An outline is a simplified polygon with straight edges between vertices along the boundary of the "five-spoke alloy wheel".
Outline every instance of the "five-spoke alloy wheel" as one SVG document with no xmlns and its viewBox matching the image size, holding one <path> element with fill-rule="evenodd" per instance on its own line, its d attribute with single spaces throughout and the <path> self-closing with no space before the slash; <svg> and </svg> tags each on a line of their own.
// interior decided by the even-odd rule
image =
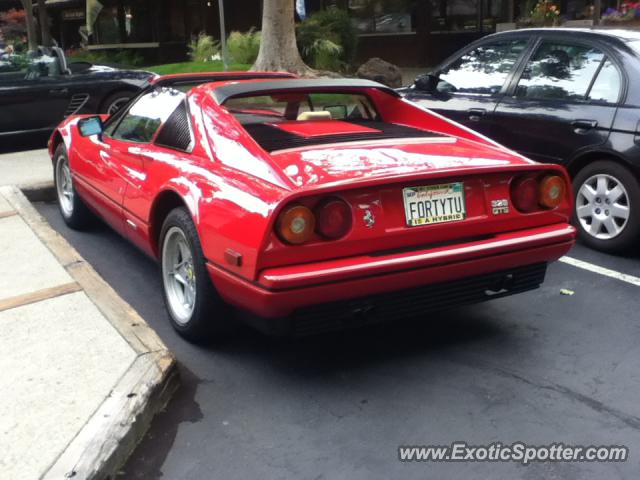
<svg viewBox="0 0 640 480">
<path fill-rule="evenodd" d="M 60 144 L 57 148 L 54 155 L 54 179 L 58 203 L 60 211 L 65 222 L 70 227 L 76 229 L 84 229 L 89 223 L 91 214 L 75 190 L 73 179 L 66 149 L 64 144 Z"/>
<path fill-rule="evenodd" d="M 186 208 L 180 207 L 171 211 L 164 221 L 160 236 L 160 261 L 164 298 L 172 325 L 183 337 L 195 342 L 205 342 L 215 338 L 228 331 L 229 323 L 230 309 L 219 297 L 210 279 L 198 234 L 190 214 Z"/>
<path fill-rule="evenodd" d="M 179 227 L 171 227 L 166 234 L 162 254 L 162 266 L 164 287 L 166 292 L 168 306 L 175 321 L 184 326 L 191 319 L 195 306 L 197 292 L 196 287 L 196 280 L 193 262 L 193 256 L 184 233 Z"/>
</svg>

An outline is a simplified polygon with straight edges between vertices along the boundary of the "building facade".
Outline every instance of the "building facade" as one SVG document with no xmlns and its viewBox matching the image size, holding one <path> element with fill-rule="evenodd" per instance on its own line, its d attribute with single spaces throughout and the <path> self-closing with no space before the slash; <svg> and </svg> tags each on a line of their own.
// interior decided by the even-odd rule
<svg viewBox="0 0 640 480">
<path fill-rule="evenodd" d="M 359 32 L 358 61 L 377 56 L 402 66 L 421 66 L 434 64 L 464 45 L 482 36 L 496 31 L 496 26 L 523 16 L 535 5 L 535 0 L 305 0 L 307 14 L 333 5 L 348 10 Z M 93 50 L 116 49 L 135 49 L 151 60 L 166 62 L 183 60 L 186 56 L 188 42 L 195 35 L 202 31 L 216 38 L 220 38 L 219 0 L 46 0 L 52 32 L 61 46 L 66 49 L 77 48 L 82 44 Z M 262 0 L 224 0 L 226 31 L 260 29 L 262 11 Z M 588 0 L 558 0 L 560 9 L 566 19 L 584 18 L 584 13 L 592 2 Z M 616 1 L 602 0 L 603 6 Z"/>
</svg>

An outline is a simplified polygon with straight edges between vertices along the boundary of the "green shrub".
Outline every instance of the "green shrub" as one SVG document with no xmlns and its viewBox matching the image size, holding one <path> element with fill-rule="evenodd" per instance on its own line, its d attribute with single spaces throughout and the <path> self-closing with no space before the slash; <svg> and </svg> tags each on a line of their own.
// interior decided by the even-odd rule
<svg viewBox="0 0 640 480">
<path fill-rule="evenodd" d="M 201 62 L 212 61 L 220 52 L 220 43 L 204 33 L 202 31 L 196 39 L 190 42 L 189 47 L 189 55 L 192 61 Z"/>
<path fill-rule="evenodd" d="M 235 31 L 231 33 L 227 40 L 227 45 L 229 53 L 233 62 L 244 64 L 253 64 L 257 58 L 259 52 L 261 37 L 261 33 L 253 28 L 245 33 Z"/>
<path fill-rule="evenodd" d="M 134 67 L 144 65 L 144 57 L 140 54 L 132 50 L 126 49 L 120 49 L 118 50 L 104 50 L 100 51 L 78 50 L 67 54 L 67 56 L 71 62 L 76 61 L 84 61 L 96 64 L 101 64 Z"/>
<path fill-rule="evenodd" d="M 318 38 L 309 45 L 306 45 L 301 51 L 303 58 L 312 59 L 311 63 L 315 69 L 336 71 L 340 70 L 344 67 L 344 63 L 339 59 L 343 51 L 341 46 L 327 39 Z"/>
<path fill-rule="evenodd" d="M 357 50 L 358 34 L 347 11 L 339 8 L 330 7 L 315 13 L 297 26 L 297 42 L 304 60 L 316 68 L 335 70 L 348 69 L 354 62 Z M 339 47 L 339 53 L 335 47 Z"/>
</svg>

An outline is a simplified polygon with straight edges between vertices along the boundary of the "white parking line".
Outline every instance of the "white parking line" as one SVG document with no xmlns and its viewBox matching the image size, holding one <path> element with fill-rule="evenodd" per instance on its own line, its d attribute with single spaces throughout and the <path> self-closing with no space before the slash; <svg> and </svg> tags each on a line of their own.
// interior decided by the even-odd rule
<svg viewBox="0 0 640 480">
<path fill-rule="evenodd" d="M 559 261 L 576 267 L 625 282 L 640 287 L 640 278 L 596 265 L 570 257 L 564 256 L 559 259 Z"/>
</svg>

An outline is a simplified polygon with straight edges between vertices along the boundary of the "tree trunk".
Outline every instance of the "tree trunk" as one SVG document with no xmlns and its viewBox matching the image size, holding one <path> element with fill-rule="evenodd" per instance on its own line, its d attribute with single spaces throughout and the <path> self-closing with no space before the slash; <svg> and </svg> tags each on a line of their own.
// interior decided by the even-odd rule
<svg viewBox="0 0 640 480">
<path fill-rule="evenodd" d="M 593 23 L 594 25 L 598 25 L 600 24 L 601 12 L 601 0 L 594 0 L 594 5 Z"/>
<path fill-rule="evenodd" d="M 49 22 L 45 2 L 45 0 L 38 0 L 38 21 L 40 28 L 41 39 L 42 45 L 48 47 L 53 46 L 53 43 L 50 31 Z"/>
<path fill-rule="evenodd" d="M 33 15 L 32 0 L 21 0 L 22 5 L 25 11 L 25 19 L 27 31 L 28 43 L 28 47 L 29 51 L 33 51 L 37 49 L 38 45 L 37 33 L 35 21 Z"/>
<path fill-rule="evenodd" d="M 252 70 L 271 71 L 286 71 L 302 75 L 312 76 L 315 72 L 303 62 L 298 49 L 295 35 L 294 0 L 264 0 L 260 50 Z"/>
</svg>

